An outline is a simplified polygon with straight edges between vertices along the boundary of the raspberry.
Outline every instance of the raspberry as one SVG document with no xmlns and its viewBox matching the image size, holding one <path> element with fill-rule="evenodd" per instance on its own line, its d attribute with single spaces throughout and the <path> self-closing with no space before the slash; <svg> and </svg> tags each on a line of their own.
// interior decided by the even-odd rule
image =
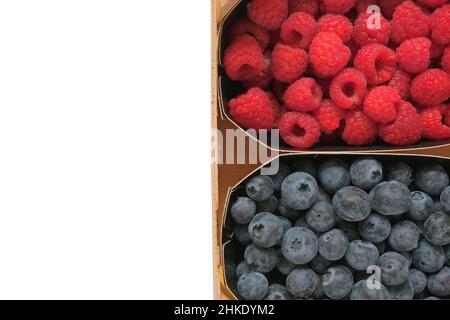
<svg viewBox="0 0 450 320">
<path fill-rule="evenodd" d="M 417 3 L 423 6 L 425 6 L 431 8 L 435 8 L 446 4 L 447 2 L 447 0 L 417 0 Z"/>
<path fill-rule="evenodd" d="M 282 139 L 289 145 L 298 149 L 307 149 L 316 144 L 319 140 L 321 135 L 319 125 L 313 116 L 305 113 L 297 112 L 285 112 L 282 116 L 279 122 L 279 128 Z"/>
<path fill-rule="evenodd" d="M 229 36 L 232 41 L 240 35 L 248 34 L 254 37 L 258 42 L 262 50 L 265 50 L 269 44 L 270 40 L 270 36 L 268 31 L 259 26 L 252 22 L 246 17 L 243 17 L 238 20 L 230 27 L 229 32 Z"/>
<path fill-rule="evenodd" d="M 340 126 L 340 122 L 345 116 L 345 112 L 334 104 L 332 100 L 326 99 L 321 104 L 318 110 L 316 110 L 313 114 L 319 124 L 321 132 L 329 135 L 333 134 Z"/>
<path fill-rule="evenodd" d="M 422 105 L 437 105 L 442 103 L 447 100 L 450 96 L 450 75 L 443 71 L 439 69 L 430 69 L 416 76 L 413 80 L 411 86 L 411 95 L 413 100 Z"/>
<path fill-rule="evenodd" d="M 318 13 L 319 9 L 319 0 L 289 0 L 289 13 L 291 14 L 295 12 L 299 12 L 300 11 L 305 12 L 313 16 L 314 16 Z"/>
<path fill-rule="evenodd" d="M 369 44 L 359 50 L 353 62 L 355 68 L 362 72 L 366 77 L 368 84 L 373 85 L 378 85 L 389 81 L 392 77 L 396 69 L 397 61 L 396 55 L 392 50 L 385 46 L 380 44 Z"/>
<path fill-rule="evenodd" d="M 271 64 L 271 57 L 270 59 L 271 52 L 267 50 L 264 54 L 265 60 L 265 66 L 263 70 L 258 75 L 251 79 L 243 82 L 244 87 L 247 88 L 258 87 L 262 89 L 264 89 L 268 87 L 271 83 L 272 79 Z"/>
<path fill-rule="evenodd" d="M 249 80 L 257 76 L 264 69 L 265 65 L 264 56 L 255 38 L 249 35 L 242 35 L 235 39 L 225 51 L 224 56 L 224 64 L 225 70 L 230 79 L 237 81 L 244 81 Z"/>
<path fill-rule="evenodd" d="M 441 64 L 444 71 L 446 71 L 449 75 L 450 73 L 450 46 L 446 48 L 444 52 L 441 60 Z"/>
<path fill-rule="evenodd" d="M 341 38 L 334 33 L 320 32 L 313 40 L 310 47 L 310 60 L 314 70 L 324 77 L 336 75 L 335 74 L 339 71 L 347 66 L 351 56 L 351 52 L 349 48 L 343 44 Z"/>
<path fill-rule="evenodd" d="M 364 114 L 364 112 L 360 110 L 354 110 L 347 115 L 345 119 L 345 125 L 344 129 L 342 133 L 342 138 L 348 145 L 353 146 L 363 146 L 371 144 L 376 140 L 378 133 L 378 129 L 377 124 Z"/>
<path fill-rule="evenodd" d="M 309 62 L 308 55 L 303 49 L 295 48 L 289 46 L 282 43 L 278 43 L 275 47 L 272 54 L 272 64 L 271 68 L 273 76 L 276 80 L 289 83 L 293 82 L 301 77 L 306 70 Z"/>
<path fill-rule="evenodd" d="M 302 78 L 293 83 L 286 91 L 284 95 L 284 101 L 287 108 L 293 111 L 297 111 L 306 112 L 313 111 L 319 108 L 323 95 L 321 87 L 317 84 L 315 80 L 311 78 Z"/>
<path fill-rule="evenodd" d="M 419 115 L 413 105 L 406 101 L 402 100 L 397 105 L 397 116 L 394 122 L 390 124 L 381 125 L 379 129 L 379 135 L 384 141 L 395 146 L 406 146 L 414 144 L 420 140 L 422 133 L 422 128 Z"/>
<path fill-rule="evenodd" d="M 362 47 L 368 44 L 377 43 L 387 45 L 390 38 L 391 29 L 389 21 L 384 18 L 380 13 L 363 13 L 355 20 L 354 24 L 353 40 L 361 47 Z M 379 26 L 377 25 L 379 22 Z"/>
<path fill-rule="evenodd" d="M 369 92 L 364 102 L 364 112 L 373 120 L 385 124 L 392 122 L 397 118 L 396 104 L 401 101 L 401 97 L 397 90 L 387 86 L 379 86 L 381 87 L 376 87 Z"/>
<path fill-rule="evenodd" d="M 283 42 L 293 47 L 305 49 L 308 47 L 316 33 L 316 23 L 313 16 L 307 13 L 303 12 L 296 12 L 291 15 L 281 26 L 280 36 Z"/>
<path fill-rule="evenodd" d="M 405 1 L 406 0 L 379 0 L 379 6 L 383 15 L 384 16 L 391 19 L 394 12 L 396 7 Z"/>
<path fill-rule="evenodd" d="M 399 44 L 408 39 L 419 37 L 424 37 L 428 36 L 430 29 L 430 20 L 428 16 L 423 12 L 421 8 L 416 5 L 411 1 L 406 1 L 397 6 L 393 14 L 393 18 L 391 22 L 391 37 L 395 43 Z"/>
<path fill-rule="evenodd" d="M 268 30 L 275 30 L 280 28 L 282 23 L 288 16 L 288 0 L 252 0 L 247 6 L 248 16 L 253 22 L 262 27 Z"/>
<path fill-rule="evenodd" d="M 437 59 L 441 57 L 445 49 L 445 46 L 435 43 L 437 42 L 432 41 L 432 43 L 430 51 L 430 56 L 432 60 Z"/>
<path fill-rule="evenodd" d="M 349 11 L 355 6 L 356 2 L 356 0 L 322 0 L 322 5 L 321 9 L 326 13 L 343 14 L 347 13 Z"/>
<path fill-rule="evenodd" d="M 367 83 L 363 73 L 357 70 L 352 68 L 347 68 L 340 71 L 333 79 L 330 85 L 330 95 L 333 101 L 339 108 L 346 109 L 352 109 L 357 107 L 361 105 L 367 93 Z"/>
<path fill-rule="evenodd" d="M 445 5 L 435 10 L 431 17 L 431 21 L 432 37 L 435 42 L 442 45 L 446 45 L 450 44 L 450 5 Z"/>
<path fill-rule="evenodd" d="M 351 21 L 347 17 L 340 15 L 328 14 L 323 16 L 318 20 L 317 24 L 317 28 L 318 32 L 333 32 L 337 34 L 341 39 L 345 43 L 349 41 L 352 37 L 353 31 L 353 25 Z"/>
<path fill-rule="evenodd" d="M 358 15 L 365 13 L 368 11 L 369 6 L 376 5 L 377 5 L 377 0 L 361 0 L 356 2 L 356 11 Z"/>
<path fill-rule="evenodd" d="M 443 105 L 426 108 L 420 112 L 420 118 L 423 130 L 423 137 L 429 140 L 435 141 L 442 140 L 450 138 L 450 127 L 442 123 L 443 116 L 446 112 L 447 106 Z"/>
<path fill-rule="evenodd" d="M 412 73 L 419 73 L 427 70 L 431 62 L 430 59 L 430 51 L 432 43 L 428 38 L 418 37 L 420 38 L 414 38 L 404 41 L 397 49 L 396 53 L 398 62 L 400 67 L 405 71 Z"/>
<path fill-rule="evenodd" d="M 408 99 L 410 95 L 411 78 L 408 73 L 407 73 L 400 69 L 397 69 L 394 74 L 391 80 L 389 81 L 388 86 L 398 91 L 402 99 Z"/>
</svg>

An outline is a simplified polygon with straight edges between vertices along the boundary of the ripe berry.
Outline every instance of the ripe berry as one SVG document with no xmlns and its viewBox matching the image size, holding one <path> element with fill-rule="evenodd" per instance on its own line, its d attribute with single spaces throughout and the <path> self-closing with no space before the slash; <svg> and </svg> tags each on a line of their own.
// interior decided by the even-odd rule
<svg viewBox="0 0 450 320">
<path fill-rule="evenodd" d="M 242 82 L 243 86 L 248 89 L 252 88 L 253 87 L 258 87 L 262 89 L 266 89 L 271 83 L 272 82 L 271 61 L 271 57 L 270 59 L 271 54 L 269 50 L 264 53 L 265 62 L 265 66 L 263 70 L 257 75 L 253 78 Z"/>
<path fill-rule="evenodd" d="M 323 0 L 322 2 L 322 6 L 321 8 L 323 12 L 328 13 L 340 14 L 344 14 L 351 10 L 355 5 L 356 4 L 356 0 Z"/>
<path fill-rule="evenodd" d="M 399 68 L 394 72 L 394 73 L 391 80 L 389 81 L 388 86 L 398 91 L 402 99 L 408 99 L 410 95 L 411 78 L 408 73 Z"/>
<path fill-rule="evenodd" d="M 421 8 L 411 1 L 405 1 L 398 6 L 397 6 L 393 14 L 393 18 L 391 22 L 391 31 L 392 29 L 391 37 L 395 43 L 399 44 L 408 39 L 419 37 L 427 37 L 430 31 L 430 18 L 423 12 Z"/>
<path fill-rule="evenodd" d="M 450 46 L 447 48 L 446 48 L 442 56 L 441 63 L 443 70 L 450 74 Z"/>
<path fill-rule="evenodd" d="M 308 54 L 302 49 L 296 48 L 286 45 L 282 43 L 278 43 L 275 47 L 272 53 L 271 64 L 271 70 L 274 78 L 279 81 L 287 83 L 293 82 L 301 77 L 306 70 L 309 62 Z"/>
<path fill-rule="evenodd" d="M 399 65 L 404 71 L 411 73 L 419 73 L 427 70 L 431 62 L 430 59 L 430 51 L 432 43 L 428 38 L 419 37 L 406 40 L 398 47 L 396 52 Z"/>
<path fill-rule="evenodd" d="M 352 109 L 357 107 L 362 104 L 367 93 L 367 83 L 365 77 L 363 73 L 355 69 L 351 68 L 346 68 L 337 73 L 334 77 L 330 85 L 329 92 L 330 90 L 330 95 L 333 101 L 339 108 L 346 109 Z"/>
<path fill-rule="evenodd" d="M 252 36 L 256 39 L 260 46 L 262 50 L 265 50 L 269 44 L 270 40 L 270 36 L 268 31 L 252 22 L 247 17 L 243 17 L 234 22 L 230 28 L 228 33 L 231 40 L 235 39 L 239 36 L 246 34 L 248 34 Z"/>
<path fill-rule="evenodd" d="M 393 122 L 397 116 L 397 112 L 396 105 L 401 101 L 401 97 L 397 90 L 387 86 L 380 86 L 373 89 L 368 93 L 364 101 L 364 112 L 373 120 L 385 124 Z"/>
<path fill-rule="evenodd" d="M 300 11 L 305 12 L 313 16 L 314 16 L 318 13 L 319 9 L 319 0 L 289 0 L 289 13 L 291 14 L 295 12 L 299 12 Z"/>
<path fill-rule="evenodd" d="M 411 86 L 411 95 L 414 100 L 418 103 L 422 105 L 437 105 L 442 103 L 447 100 L 450 96 L 450 75 L 443 71 L 439 69 L 430 69 L 416 76 L 413 80 Z"/>
<path fill-rule="evenodd" d="M 288 16 L 288 0 L 252 0 L 247 6 L 248 16 L 253 22 L 262 27 L 268 30 L 275 30 L 280 28 L 283 22 Z"/>
<path fill-rule="evenodd" d="M 437 8 L 431 16 L 431 24 L 432 36 L 433 40 L 442 45 L 446 45 L 450 44 L 450 5 L 444 5 L 443 7 Z"/>
<path fill-rule="evenodd" d="M 417 0 L 417 3 L 423 6 L 425 6 L 431 8 L 435 8 L 446 4 L 447 2 L 447 0 Z"/>
<path fill-rule="evenodd" d="M 423 109 L 420 113 L 420 120 L 422 125 L 423 131 L 423 137 L 430 140 L 435 141 L 443 140 L 450 138 L 450 127 L 442 122 L 443 118 L 443 113 L 446 108 L 443 104 L 440 106 L 430 107 Z"/>
<path fill-rule="evenodd" d="M 394 12 L 396 7 L 400 4 L 406 0 L 379 0 L 378 3 L 379 1 L 378 5 L 380 6 L 382 14 L 386 17 L 390 19 L 392 16 Z"/>
<path fill-rule="evenodd" d="M 335 132 L 340 126 L 341 122 L 345 117 L 345 113 L 342 109 L 337 107 L 332 100 L 327 99 L 323 100 L 319 108 L 313 114 L 315 118 L 319 124 L 321 132 L 327 134 L 331 134 Z"/>
<path fill-rule="evenodd" d="M 302 78 L 293 83 L 286 91 L 283 98 L 287 108 L 290 110 L 295 111 L 307 112 L 317 110 L 322 102 L 322 96 L 323 94 L 321 88 L 317 84 L 314 79 L 310 78 Z"/>
<path fill-rule="evenodd" d="M 353 30 L 353 25 L 351 21 L 346 17 L 342 15 L 330 14 L 326 14 L 319 19 L 317 23 L 317 32 L 333 32 L 339 36 L 344 43 L 348 42 L 352 38 Z"/>
<path fill-rule="evenodd" d="M 282 23 L 281 27 L 280 36 L 284 43 L 296 48 L 300 48 L 304 49 L 308 48 L 310 44 L 316 33 L 316 23 L 313 16 L 307 13 L 303 12 L 297 12 L 292 14 L 291 14 L 287 20 Z"/>
<path fill-rule="evenodd" d="M 371 85 L 379 85 L 389 81 L 395 73 L 397 64 L 397 59 L 395 53 L 387 47 L 380 44 L 369 44 L 360 49 L 357 54 L 354 61 L 354 67 L 360 71 L 366 76 L 367 82 Z"/>
<path fill-rule="evenodd" d="M 380 44 L 385 45 L 389 42 L 391 30 L 390 24 L 388 20 L 384 18 L 381 14 L 377 13 L 363 13 L 354 21 L 355 27 L 354 25 L 353 37 L 354 41 L 361 47 L 370 44 L 376 43 Z"/>
<path fill-rule="evenodd" d="M 378 127 L 376 123 L 372 120 L 361 110 L 355 110 L 346 116 L 345 121 L 345 125 L 344 129 L 342 133 L 342 138 L 348 145 L 355 146 L 363 146 L 372 144 L 376 139 L 378 135 Z"/>
</svg>

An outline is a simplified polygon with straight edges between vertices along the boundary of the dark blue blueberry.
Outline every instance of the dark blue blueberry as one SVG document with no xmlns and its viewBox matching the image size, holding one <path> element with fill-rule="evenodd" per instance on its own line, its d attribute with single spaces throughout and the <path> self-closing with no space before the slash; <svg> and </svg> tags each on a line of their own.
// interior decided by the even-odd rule
<svg viewBox="0 0 450 320">
<path fill-rule="evenodd" d="M 317 198 L 318 190 L 318 186 L 316 180 L 309 174 L 300 172 L 296 172 L 288 176 L 284 181 L 282 185 L 281 194 L 285 204 L 291 208 L 298 210 L 305 210 L 309 208 L 316 202 Z"/>
<path fill-rule="evenodd" d="M 271 284 L 273 285 L 269 286 L 268 292 L 264 299 L 265 300 L 291 300 L 292 298 L 291 294 L 288 291 L 286 287 L 278 284 Z"/>
<path fill-rule="evenodd" d="M 248 225 L 235 224 L 233 231 L 237 241 L 242 244 L 247 245 L 251 243 L 250 235 L 248 231 Z"/>
<path fill-rule="evenodd" d="M 357 187 L 349 186 L 339 190 L 334 196 L 333 201 L 333 207 L 336 215 L 340 218 L 346 221 L 350 222 L 354 222 L 361 221 L 365 219 L 370 215 L 371 211 L 371 205 L 369 195 L 363 190 Z"/>
<path fill-rule="evenodd" d="M 269 177 L 272 179 L 274 185 L 275 191 L 280 192 L 282 183 L 287 176 L 291 173 L 290 169 L 284 162 L 280 162 L 279 167 L 278 173 L 275 175 Z"/>
<path fill-rule="evenodd" d="M 372 158 L 360 158 L 353 162 L 350 168 L 350 174 L 351 180 L 353 185 L 360 188 L 364 190 L 369 190 L 382 181 L 383 177 L 383 169 L 382 164 L 378 161 Z"/>
<path fill-rule="evenodd" d="M 295 223 L 295 227 L 302 227 L 307 229 L 311 229 L 311 228 L 307 222 L 306 220 L 306 216 L 301 216 L 301 217 L 297 219 Z"/>
<path fill-rule="evenodd" d="M 337 224 L 336 228 L 342 231 L 347 237 L 349 241 L 352 241 L 360 239 L 360 235 L 358 231 L 358 225 L 355 223 L 351 223 L 346 221 L 340 220 Z"/>
<path fill-rule="evenodd" d="M 342 160 L 338 159 L 333 159 L 322 162 L 319 167 L 319 179 L 323 187 L 328 193 L 333 194 L 339 190 L 350 185 L 350 176 L 348 166 Z"/>
<path fill-rule="evenodd" d="M 237 285 L 237 289 L 240 296 L 245 300 L 259 300 L 263 299 L 266 295 L 268 291 L 269 285 L 267 279 L 263 274 L 256 272 L 249 272 L 242 275 L 239 279 Z"/>
<path fill-rule="evenodd" d="M 414 290 L 413 286 L 411 282 L 407 280 L 401 284 L 393 286 L 386 286 L 387 289 L 391 300 L 412 300 L 414 295 Z"/>
<path fill-rule="evenodd" d="M 324 202 L 316 202 L 309 210 L 306 215 L 306 221 L 311 228 L 316 232 L 325 232 L 331 230 L 334 226 L 336 222 L 336 218 L 334 214 L 332 205 L 328 203 Z"/>
<path fill-rule="evenodd" d="M 290 274 L 298 265 L 291 262 L 286 259 L 282 253 L 281 249 L 278 249 L 277 252 L 278 257 L 277 266 L 276 266 L 279 272 L 284 275 L 286 276 Z"/>
<path fill-rule="evenodd" d="M 441 205 L 439 209 L 433 212 L 440 211 L 445 211 L 446 213 L 450 213 L 450 187 L 448 187 L 444 189 L 440 196 L 440 205 Z"/>
<path fill-rule="evenodd" d="M 379 214 L 373 213 L 368 218 L 363 221 L 359 223 L 359 232 L 362 238 L 373 243 L 378 243 L 382 242 L 388 238 L 391 232 L 391 224 L 388 218 Z"/>
<path fill-rule="evenodd" d="M 320 186 L 319 185 L 317 200 L 317 202 L 324 202 L 331 203 L 331 199 L 328 193 Z"/>
<path fill-rule="evenodd" d="M 253 244 L 246 247 L 244 254 L 244 258 L 248 265 L 250 269 L 256 271 L 256 272 L 267 273 L 271 272 L 277 265 L 277 253 L 275 248 L 260 248 Z"/>
<path fill-rule="evenodd" d="M 241 262 L 240 262 L 236 268 L 236 278 L 239 279 L 242 275 L 251 271 L 246 261 L 244 260 Z"/>
<path fill-rule="evenodd" d="M 337 261 L 344 257 L 347 251 L 349 244 L 347 236 L 340 230 L 334 229 L 321 235 L 319 239 L 319 252 L 321 256 L 330 261 Z"/>
<path fill-rule="evenodd" d="M 346 254 L 345 258 L 347 262 L 353 269 L 361 271 L 365 271 L 370 266 L 377 265 L 379 257 L 379 252 L 377 248 L 371 243 L 367 241 L 359 240 L 355 240 L 350 243 Z"/>
<path fill-rule="evenodd" d="M 399 182 L 407 186 L 409 186 L 413 180 L 413 171 L 409 165 L 406 162 L 402 161 L 396 161 L 387 166 L 387 179 L 388 181 L 392 181 L 394 180 Z"/>
<path fill-rule="evenodd" d="M 255 176 L 248 181 L 246 185 L 246 192 L 248 197 L 257 202 L 264 201 L 268 200 L 274 192 L 274 186 L 272 180 L 267 176 Z"/>
<path fill-rule="evenodd" d="M 283 254 L 285 258 L 293 263 L 301 265 L 305 264 L 311 261 L 316 255 L 318 251 L 318 240 L 316 236 L 313 232 L 308 229 L 300 227 L 296 227 L 287 231 L 284 235 L 281 242 L 281 249 Z"/>
<path fill-rule="evenodd" d="M 418 245 L 417 249 L 414 250 L 412 258 L 413 260 L 413 265 L 418 269 L 426 273 L 433 273 L 438 271 L 444 266 L 446 259 L 444 250 L 442 247 L 434 245 L 425 240 L 421 240 Z"/>
<path fill-rule="evenodd" d="M 433 213 L 434 205 L 433 199 L 427 194 L 423 192 L 419 191 L 415 191 L 411 193 L 412 205 L 407 215 L 412 219 L 418 221 L 424 221 Z"/>
<path fill-rule="evenodd" d="M 389 300 L 389 293 L 384 285 L 380 283 L 380 289 L 374 288 L 368 286 L 368 280 L 361 280 L 356 283 L 351 293 L 350 299 L 353 300 Z"/>
<path fill-rule="evenodd" d="M 278 216 L 278 217 L 282 223 L 283 227 L 283 234 L 287 231 L 293 227 L 292 222 L 288 219 L 284 217 L 280 216 Z"/>
<path fill-rule="evenodd" d="M 286 286 L 288 290 L 294 297 L 299 298 L 311 298 L 319 285 L 319 279 L 312 269 L 301 267 L 293 270 L 288 276 L 286 280 Z"/>
<path fill-rule="evenodd" d="M 441 297 L 445 297 L 450 295 L 450 268 L 448 267 L 443 267 L 438 273 L 430 275 L 428 278 L 427 288 L 429 292 L 435 296 Z"/>
<path fill-rule="evenodd" d="M 423 292 L 427 286 L 427 276 L 421 271 L 417 269 L 411 269 L 408 278 L 411 283 L 413 286 L 414 293 L 415 295 L 419 294 Z"/>
<path fill-rule="evenodd" d="M 443 191 L 449 184 L 449 177 L 447 173 L 441 165 L 437 164 L 423 164 L 416 170 L 415 175 L 415 183 L 420 190 L 425 192 L 432 196 L 439 196 Z"/>
<path fill-rule="evenodd" d="M 391 286 L 396 286 L 401 284 L 408 280 L 409 273 L 409 269 L 408 262 L 405 257 L 398 253 L 394 252 L 387 252 L 382 255 L 379 259 L 378 264 L 381 270 L 381 282 L 386 285 Z"/>
<path fill-rule="evenodd" d="M 314 161 L 307 159 L 303 159 L 301 160 L 297 160 L 292 163 L 291 168 L 293 172 L 303 172 L 307 173 L 317 179 L 317 167 Z"/>
<path fill-rule="evenodd" d="M 314 271 L 317 273 L 322 274 L 331 266 L 331 262 L 320 255 L 318 255 L 309 263 L 309 267 Z"/>
<path fill-rule="evenodd" d="M 248 224 L 253 218 L 256 213 L 257 207 L 255 202 L 249 198 L 245 197 L 238 197 L 231 207 L 230 212 L 233 219 L 236 223 L 243 224 Z"/>
<path fill-rule="evenodd" d="M 257 206 L 258 212 L 266 212 L 275 213 L 277 209 L 278 202 L 278 198 L 275 195 L 271 195 L 266 201 L 257 202 Z"/>
<path fill-rule="evenodd" d="M 392 181 L 388 182 L 383 182 L 374 187 L 371 191 L 370 196 L 372 204 L 372 208 L 377 212 L 384 215 L 391 216 L 399 215 L 407 212 L 410 210 L 412 203 L 411 195 L 409 189 L 403 184 L 396 181 Z"/>
<path fill-rule="evenodd" d="M 328 269 L 322 277 L 322 282 L 323 290 L 326 296 L 334 300 L 338 300 L 342 299 L 351 293 L 354 283 L 353 275 L 349 269 L 343 266 L 335 266 Z"/>
<path fill-rule="evenodd" d="M 285 200 L 281 198 L 282 199 L 279 199 L 277 207 L 277 212 L 282 216 L 286 218 L 291 220 L 295 220 L 299 218 L 300 212 L 296 210 L 291 208 L 287 205 Z"/>
<path fill-rule="evenodd" d="M 253 243 L 260 247 L 265 248 L 269 248 L 277 245 L 280 241 L 284 233 L 284 225 L 280 219 L 272 213 L 268 213 L 264 212 L 256 215 L 250 223 L 248 227 L 248 231 L 251 239 Z"/>
<path fill-rule="evenodd" d="M 450 215 L 442 212 L 438 212 L 433 214 L 425 221 L 424 226 L 424 235 L 427 240 L 431 243 L 435 245 L 442 246 L 450 244 Z"/>
<path fill-rule="evenodd" d="M 420 234 L 419 235 L 419 230 L 416 224 L 407 220 L 403 220 L 405 221 L 400 222 L 393 226 L 391 233 L 388 239 L 389 245 L 396 251 L 402 252 L 403 251 L 411 251 L 417 248 L 418 243 Z"/>
</svg>

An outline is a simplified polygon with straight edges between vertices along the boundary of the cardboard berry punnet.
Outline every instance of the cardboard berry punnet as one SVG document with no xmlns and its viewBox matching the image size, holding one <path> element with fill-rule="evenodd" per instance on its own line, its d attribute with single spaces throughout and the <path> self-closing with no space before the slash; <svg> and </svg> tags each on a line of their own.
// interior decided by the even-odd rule
<svg viewBox="0 0 450 320">
<path fill-rule="evenodd" d="M 279 161 L 294 161 L 308 158 L 316 163 L 326 159 L 335 158 L 351 161 L 362 155 L 370 156 L 385 163 L 403 160 L 414 165 L 429 162 L 441 164 L 450 174 L 450 140 L 435 142 L 422 140 L 411 146 L 399 148 L 378 142 L 373 145 L 364 147 L 350 147 L 343 144 L 334 145 L 320 144 L 307 150 L 296 150 L 284 143 L 277 134 L 273 134 L 269 131 L 255 131 L 242 129 L 233 119 L 229 113 L 227 106 L 228 101 L 242 92 L 242 88 L 227 77 L 223 65 L 223 53 L 229 42 L 227 31 L 230 25 L 245 13 L 248 0 L 212 0 L 212 177 L 214 276 L 214 298 L 222 300 L 238 300 L 236 292 L 236 279 L 234 279 L 234 269 L 242 258 L 242 247 L 236 243 L 231 220 L 228 216 L 230 203 L 237 197 L 245 194 L 245 181 L 252 176 L 260 174 L 261 169 L 277 170 Z"/>
</svg>

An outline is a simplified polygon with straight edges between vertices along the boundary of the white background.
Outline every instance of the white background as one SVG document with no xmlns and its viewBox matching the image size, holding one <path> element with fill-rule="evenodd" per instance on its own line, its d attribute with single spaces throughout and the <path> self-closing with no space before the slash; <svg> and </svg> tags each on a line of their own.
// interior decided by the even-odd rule
<svg viewBox="0 0 450 320">
<path fill-rule="evenodd" d="M 151 1 L 147 0 L 1 0 L 0 5 L 0 298 L 82 299 L 212 299 L 212 231 L 210 177 L 210 2 L 194 0 Z"/>
</svg>

